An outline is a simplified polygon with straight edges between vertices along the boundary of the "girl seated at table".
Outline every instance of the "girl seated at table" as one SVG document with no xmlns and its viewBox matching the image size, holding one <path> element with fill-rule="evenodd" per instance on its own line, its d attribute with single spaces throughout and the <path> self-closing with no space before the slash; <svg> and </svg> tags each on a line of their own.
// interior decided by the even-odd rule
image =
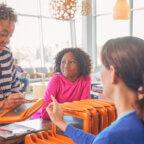
<svg viewBox="0 0 144 144">
<path fill-rule="evenodd" d="M 68 48 L 64 49 L 58 53 L 55 59 L 55 68 L 54 66 L 55 73 L 52 77 L 48 82 L 47 88 L 43 97 L 46 101 L 45 105 L 32 117 L 34 118 L 36 118 L 40 117 L 43 119 L 49 119 L 49 117 L 46 111 L 46 108 L 51 101 L 51 95 L 55 96 L 55 97 L 59 103 L 69 102 L 77 100 L 88 99 L 90 96 L 90 88 L 91 80 L 89 74 L 90 76 L 91 68 L 91 61 L 89 55 L 81 49 L 79 48 Z"/>
</svg>

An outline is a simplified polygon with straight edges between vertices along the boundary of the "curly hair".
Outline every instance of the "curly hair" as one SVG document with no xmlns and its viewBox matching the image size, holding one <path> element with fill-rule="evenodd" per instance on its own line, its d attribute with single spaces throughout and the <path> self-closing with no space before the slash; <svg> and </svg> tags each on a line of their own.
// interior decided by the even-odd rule
<svg viewBox="0 0 144 144">
<path fill-rule="evenodd" d="M 75 58 L 78 63 L 79 71 L 80 75 L 86 76 L 90 74 L 91 70 L 91 60 L 88 54 L 81 49 L 79 48 L 65 48 L 56 55 L 55 60 L 54 72 L 61 72 L 60 68 L 61 62 L 62 59 L 65 54 L 69 52 L 73 53 L 73 54 Z"/>
<path fill-rule="evenodd" d="M 14 10 L 6 5 L 4 4 L 0 4 L 0 20 L 7 20 L 16 22 L 17 20 L 17 16 Z"/>
</svg>

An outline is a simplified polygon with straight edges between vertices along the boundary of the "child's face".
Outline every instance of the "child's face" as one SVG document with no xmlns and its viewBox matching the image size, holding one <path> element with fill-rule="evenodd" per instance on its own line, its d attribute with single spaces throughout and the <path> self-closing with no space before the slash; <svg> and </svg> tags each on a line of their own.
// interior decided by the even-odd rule
<svg viewBox="0 0 144 144">
<path fill-rule="evenodd" d="M 71 80 L 76 80 L 79 75 L 79 71 L 78 64 L 73 54 L 74 53 L 69 52 L 65 54 L 64 53 L 63 59 L 62 57 L 60 68 L 63 75 L 67 78 Z"/>
<path fill-rule="evenodd" d="M 15 22 L 7 20 L 1 20 L 0 23 L 0 50 L 3 50 L 7 44 L 8 44 L 11 37 L 13 33 L 15 26 Z"/>
</svg>

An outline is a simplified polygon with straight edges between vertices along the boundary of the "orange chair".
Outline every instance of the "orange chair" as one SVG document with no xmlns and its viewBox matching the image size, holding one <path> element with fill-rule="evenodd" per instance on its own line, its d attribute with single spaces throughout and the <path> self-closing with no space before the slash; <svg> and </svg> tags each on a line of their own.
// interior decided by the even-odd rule
<svg viewBox="0 0 144 144">
<path fill-rule="evenodd" d="M 99 100 L 101 99 L 96 100 L 92 99 L 89 99 L 84 102 L 99 104 L 103 105 L 107 110 L 108 116 L 108 124 L 111 124 L 116 118 L 116 109 L 114 105 L 112 103 L 105 100 Z"/>
<path fill-rule="evenodd" d="M 39 138 L 44 139 L 42 140 L 46 139 L 44 140 L 48 139 L 52 141 L 55 141 L 59 144 L 64 144 L 62 143 L 69 144 L 74 144 L 74 142 L 69 138 L 63 135 L 60 135 L 56 133 L 53 133 L 53 131 L 49 132 L 51 131 L 41 131 L 43 132 L 39 132 L 37 133 Z"/>
<path fill-rule="evenodd" d="M 19 115 L 6 116 L 7 114 L 13 110 L 14 109 L 10 109 L 3 111 L 5 112 L 0 113 L 0 124 L 8 123 L 13 122 L 23 121 L 24 120 L 28 118 L 36 112 L 45 102 L 45 100 L 44 99 L 40 99 L 42 100 L 37 100 L 39 101 L 35 102 L 33 106 L 29 108 L 24 111 Z"/>
<path fill-rule="evenodd" d="M 67 115 L 82 119 L 83 121 L 83 130 L 87 132 L 91 132 L 91 120 L 92 122 L 91 118 L 91 114 L 88 109 L 87 109 L 84 107 L 78 106 L 78 105 L 71 102 L 69 102 L 61 104 L 61 108 L 62 108 L 65 115 Z"/>
<path fill-rule="evenodd" d="M 113 102 L 107 101 L 108 100 L 98 99 L 98 101 L 104 102 L 109 104 L 113 107 L 115 115 L 115 120 L 117 117 L 117 115 L 116 108 Z"/>
<path fill-rule="evenodd" d="M 25 144 L 55 144 L 53 143 L 47 139 L 47 141 L 46 141 L 42 139 L 38 138 L 37 134 L 33 133 L 26 135 L 25 138 Z"/>
<path fill-rule="evenodd" d="M 99 125 L 98 123 L 99 127 L 98 125 L 99 132 L 108 126 L 108 116 L 107 111 L 103 105 L 97 103 L 97 104 L 94 102 L 87 100 L 83 100 L 81 101 L 75 101 L 75 102 L 83 104 L 83 106 L 88 105 L 90 105 L 95 108 L 98 114 L 99 120 Z M 96 127 L 93 127 L 93 129 L 96 129 Z"/>
<path fill-rule="evenodd" d="M 94 135 L 98 134 L 99 127 L 99 123 L 98 112 L 97 111 L 93 106 L 86 104 L 82 105 L 84 104 L 79 101 L 74 101 L 73 103 L 81 108 L 83 107 L 84 109 L 88 110 L 91 114 L 91 132 L 89 133 L 96 134 Z"/>
<path fill-rule="evenodd" d="M 108 113 L 109 123 L 110 124 L 115 120 L 117 116 L 116 113 L 116 109 L 114 105 L 113 104 L 106 101 L 97 100 L 96 102 L 103 105 L 107 110 Z"/>
<path fill-rule="evenodd" d="M 61 104 L 60 105 L 63 110 L 64 114 L 70 116 L 82 119 L 83 121 L 83 130 L 87 132 L 89 132 L 93 134 L 97 134 L 106 127 L 113 121 L 116 119 L 116 110 L 113 104 L 113 103 L 105 101 L 106 100 L 100 100 L 86 99 L 88 100 L 83 100 L 79 101 L 69 102 Z M 49 131 L 45 131 L 39 132 L 35 134 L 30 134 L 25 137 L 25 144 L 74 144 L 74 142 L 69 138 L 63 135 L 58 134 L 57 128 L 56 125 L 52 124 L 52 129 Z"/>
<path fill-rule="evenodd" d="M 60 135 L 53 132 L 53 130 L 51 131 L 43 131 L 36 133 L 29 134 L 25 136 L 25 144 L 74 144 L 74 142 L 69 138 L 63 135 Z"/>
</svg>

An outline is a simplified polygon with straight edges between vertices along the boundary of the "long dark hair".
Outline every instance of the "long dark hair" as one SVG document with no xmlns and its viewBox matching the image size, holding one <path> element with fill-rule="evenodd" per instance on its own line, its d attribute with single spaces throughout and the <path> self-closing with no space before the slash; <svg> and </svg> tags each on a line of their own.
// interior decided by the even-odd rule
<svg viewBox="0 0 144 144">
<path fill-rule="evenodd" d="M 101 57 L 103 65 L 108 69 L 110 68 L 110 65 L 114 66 L 114 67 L 116 70 L 117 75 L 119 75 L 124 82 L 130 89 L 139 94 L 140 92 L 143 96 L 140 100 L 137 96 L 136 106 L 135 104 L 136 111 L 140 118 L 144 121 L 144 44 L 144 40 L 141 39 L 136 37 L 132 37 L 128 36 L 129 37 L 124 37 L 108 40 L 103 47 L 101 54 Z"/>
</svg>

